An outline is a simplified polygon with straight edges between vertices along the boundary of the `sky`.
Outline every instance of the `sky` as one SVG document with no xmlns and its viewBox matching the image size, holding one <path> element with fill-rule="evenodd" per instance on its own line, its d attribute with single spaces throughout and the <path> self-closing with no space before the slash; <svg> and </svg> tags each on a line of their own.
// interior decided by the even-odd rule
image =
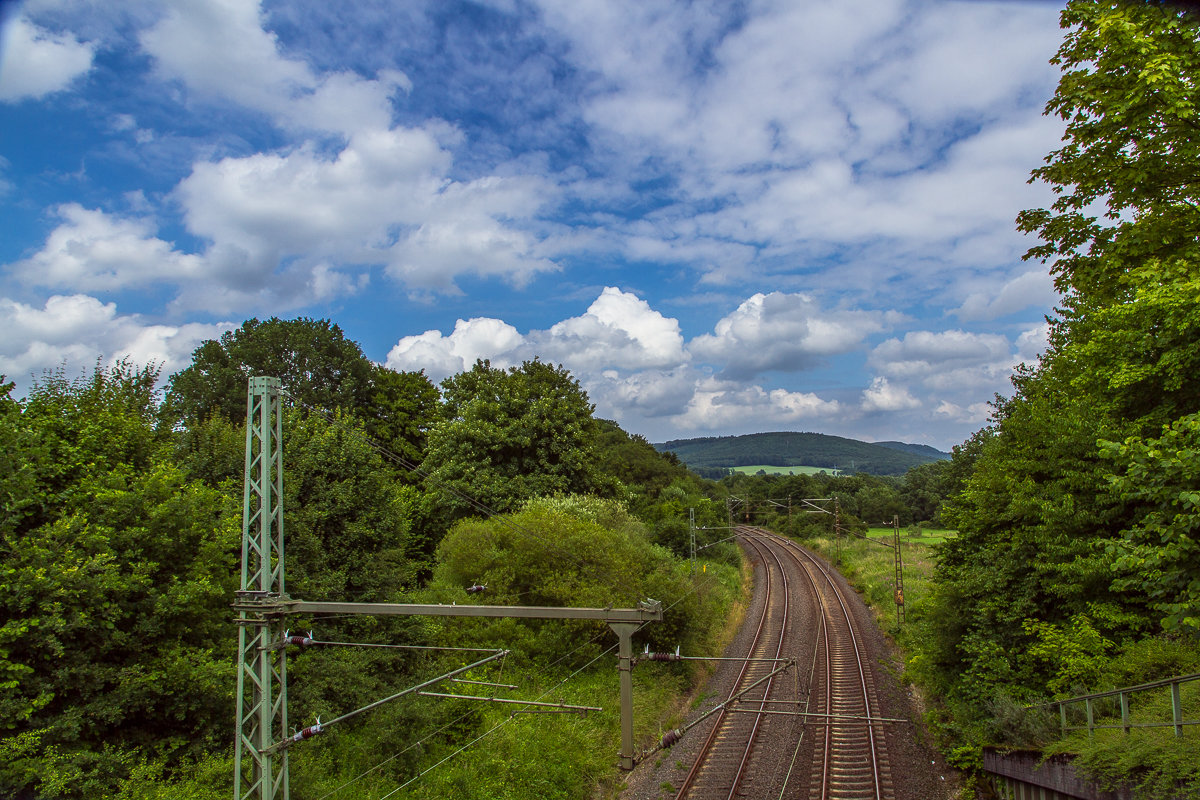
<svg viewBox="0 0 1200 800">
<path fill-rule="evenodd" d="M 947 450 L 987 423 L 993 396 L 1010 393 L 1013 366 L 1036 361 L 1057 299 L 1045 265 L 1021 257 L 1035 243 L 1014 229 L 1019 211 L 1048 205 L 1053 195 L 1028 176 L 1060 142 L 1064 123 L 1042 113 L 1056 86 L 1060 2 L 952 0 L 361 0 L 213 0 L 0 2 L 0 369 L 21 396 L 49 369 L 74 375 L 121 358 L 161 365 L 164 378 L 186 366 L 196 346 L 253 318 L 330 318 L 376 362 L 441 380 L 484 359 L 504 368 L 535 357 L 569 368 L 602 416 L 652 440 L 787 430 L 927 444 Z"/>
</svg>

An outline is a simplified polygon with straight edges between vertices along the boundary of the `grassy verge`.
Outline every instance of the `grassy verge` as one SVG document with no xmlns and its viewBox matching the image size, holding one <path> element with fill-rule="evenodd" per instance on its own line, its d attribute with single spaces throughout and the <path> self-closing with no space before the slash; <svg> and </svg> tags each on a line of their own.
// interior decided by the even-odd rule
<svg viewBox="0 0 1200 800">
<path fill-rule="evenodd" d="M 619 682 L 615 652 L 602 653 L 592 664 L 542 664 L 527 662 L 497 675 L 471 675 L 467 677 L 518 685 L 517 691 L 447 684 L 434 690 L 448 693 L 504 696 L 602 708 L 584 715 L 563 713 L 513 713 L 515 706 L 421 697 L 403 699 L 365 715 L 362 721 L 335 728 L 290 750 L 291 797 L 301 800 L 375 800 L 386 797 L 427 799 L 452 797 L 458 800 L 570 800 L 615 798 L 623 788 L 625 775 L 617 766 L 620 743 Z M 672 664 L 651 662 L 633 671 L 636 748 L 646 748 L 681 722 L 708 668 L 703 661 Z M 181 772 L 166 772 L 160 762 L 148 761 L 135 768 L 115 800 L 215 800 L 228 797 L 232 787 L 232 761 L 229 753 L 211 755 Z M 698 591 L 712 607 L 711 624 L 694 646 L 706 652 L 721 653 L 744 611 L 746 578 L 736 565 L 710 562 L 697 578 Z M 615 644 L 615 635 L 600 630 L 591 654 Z M 642 649 L 635 635 L 635 649 Z"/>
<path fill-rule="evenodd" d="M 733 472 L 748 475 L 755 475 L 761 471 L 769 475 L 813 475 L 823 473 L 835 476 L 842 474 L 839 470 L 833 468 L 798 465 L 781 466 L 775 465 L 752 465 L 746 466 L 729 467 Z"/>
<path fill-rule="evenodd" d="M 907 644 L 907 624 L 920 619 L 928 599 L 929 583 L 936 561 L 936 548 L 943 541 L 955 535 L 955 531 L 940 529 L 902 529 L 900 539 L 903 573 L 904 625 L 897 625 L 896 602 L 894 532 L 892 528 L 877 527 L 869 530 L 866 538 L 855 536 L 843 537 L 839 544 L 830 537 L 807 540 L 807 544 L 837 565 L 875 614 L 881 628 L 891 634 L 903 650 Z"/>
<path fill-rule="evenodd" d="M 1131 786 L 1140 800 L 1175 800 L 1186 797 L 1200 797 L 1200 725 L 1183 726 L 1183 736 L 1177 737 L 1172 728 L 1136 727 L 1172 721 L 1170 691 L 1164 688 L 1134 696 L 1129 705 L 1133 731 L 1098 729 L 1090 737 L 1085 729 L 1060 735 L 1058 712 L 1032 713 L 1017 704 L 998 705 L 993 734 L 1019 745 L 1040 748 L 1045 755 L 1068 754 L 1075 756 L 1074 766 L 1082 775 L 1108 790 Z M 839 568 L 874 611 L 881 628 L 891 634 L 907 660 L 920 648 L 917 640 L 928 601 L 938 545 L 956 533 L 944 530 L 902 531 L 901 546 L 904 563 L 905 624 L 898 627 L 894 597 L 894 552 L 890 547 L 894 534 L 891 528 L 871 528 L 866 538 L 844 538 L 839 544 L 828 538 L 805 542 L 833 562 L 840 555 Z M 1096 687 L 1098 691 L 1174 675 L 1200 671 L 1200 646 L 1192 639 L 1155 637 L 1125 646 L 1110 657 Z M 1185 684 L 1181 692 L 1183 720 L 1200 720 L 1200 682 Z M 1120 725 L 1120 712 L 1116 698 L 1097 701 L 1092 714 L 1096 726 Z M 1083 703 L 1071 707 L 1067 725 L 1087 726 Z M 956 763 L 955 752 L 963 753 L 959 766 L 970 768 L 975 747 L 951 749 L 951 763 Z"/>
</svg>

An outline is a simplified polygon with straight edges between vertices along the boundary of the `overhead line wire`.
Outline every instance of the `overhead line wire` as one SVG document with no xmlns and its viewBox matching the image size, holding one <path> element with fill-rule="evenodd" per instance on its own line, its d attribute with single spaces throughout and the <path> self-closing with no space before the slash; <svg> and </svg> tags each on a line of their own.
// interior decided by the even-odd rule
<svg viewBox="0 0 1200 800">
<path fill-rule="evenodd" d="M 526 535 L 574 561 L 582 569 L 595 569 L 595 565 L 587 563 L 575 553 L 559 546 L 526 527 L 507 519 L 499 511 L 446 483 L 406 458 L 396 453 L 376 440 L 364 430 L 346 425 L 328 411 L 305 403 L 285 389 L 282 393 L 301 407 L 320 416 L 328 422 L 354 434 L 386 460 L 393 462 L 437 488 L 450 494 L 494 521 L 514 532 Z M 383 798 L 389 797 L 486 738 L 513 720 L 518 712 L 514 712 L 507 718 L 438 762 L 415 775 Z M 391 756 L 319 799 L 323 800 L 341 791 L 362 778 L 469 716 L 468 712 Z M 553 686 L 541 693 L 533 702 L 539 701 L 618 648 L 613 644 Z M 598 640 L 606 631 L 600 631 L 593 637 L 536 672 L 542 674 Z M 705 581 L 691 581 L 690 588 L 663 608 L 664 613 L 698 592 Z M 638 631 L 646 626 L 644 621 Z M 609 573 L 609 580 L 616 577 Z"/>
</svg>

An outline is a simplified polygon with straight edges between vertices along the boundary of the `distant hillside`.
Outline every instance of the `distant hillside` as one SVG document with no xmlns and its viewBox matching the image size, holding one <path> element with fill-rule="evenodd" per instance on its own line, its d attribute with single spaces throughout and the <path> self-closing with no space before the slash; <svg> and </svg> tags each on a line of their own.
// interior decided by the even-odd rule
<svg viewBox="0 0 1200 800">
<path fill-rule="evenodd" d="M 940 451 L 928 445 L 912 444 L 895 441 L 885 441 L 872 443 L 878 446 L 916 455 L 921 456 L 927 456 L 929 460 L 941 460 L 949 458 L 949 454 Z"/>
<path fill-rule="evenodd" d="M 841 437 L 815 433 L 774 432 L 735 436 L 686 439 L 654 444 L 655 449 L 673 452 L 691 468 L 731 467 L 767 464 L 781 466 L 808 466 L 884 475 L 899 475 L 916 465 L 948 458 L 947 454 L 928 446 L 894 442 L 869 443 Z"/>
</svg>

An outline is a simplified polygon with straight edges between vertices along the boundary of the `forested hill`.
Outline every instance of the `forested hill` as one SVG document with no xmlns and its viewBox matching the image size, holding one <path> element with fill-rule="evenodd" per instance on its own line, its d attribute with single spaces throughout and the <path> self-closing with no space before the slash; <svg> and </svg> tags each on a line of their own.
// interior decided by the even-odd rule
<svg viewBox="0 0 1200 800">
<path fill-rule="evenodd" d="M 771 432 L 745 435 L 674 440 L 653 445 L 659 450 L 673 452 L 691 468 L 731 467 L 756 465 L 795 466 L 809 466 L 886 475 L 898 475 L 917 465 L 950 458 L 947 454 L 928 446 L 893 442 L 870 443 L 826 434 L 791 432 Z"/>
</svg>

